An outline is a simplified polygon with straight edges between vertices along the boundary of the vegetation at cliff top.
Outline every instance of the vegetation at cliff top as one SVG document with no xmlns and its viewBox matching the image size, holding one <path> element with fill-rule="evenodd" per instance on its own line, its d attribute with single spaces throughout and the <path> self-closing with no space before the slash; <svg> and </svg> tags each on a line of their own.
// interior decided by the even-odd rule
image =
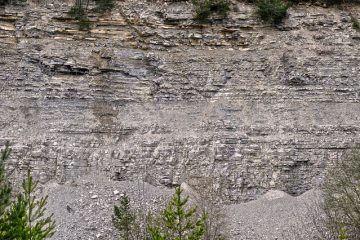
<svg viewBox="0 0 360 240">
<path fill-rule="evenodd" d="M 88 17 L 90 0 L 75 0 L 75 2 L 68 13 L 69 15 L 77 20 L 79 25 L 79 30 L 83 31 L 85 30 L 89 30 L 90 28 L 90 21 Z M 115 0 L 94 0 L 95 4 L 95 8 L 91 10 L 102 13 L 108 11 L 109 11 L 115 6 L 114 1 Z"/>
<path fill-rule="evenodd" d="M 255 13 L 262 21 L 275 25 L 279 24 L 286 17 L 288 8 L 292 5 L 304 2 L 308 2 L 312 3 L 316 1 L 312 0 L 247 0 L 247 2 L 254 3 L 256 8 Z M 115 0 L 74 0 L 74 3 L 68 13 L 69 15 L 77 20 L 79 27 L 81 31 L 89 30 L 91 26 L 91 22 L 88 17 L 89 11 L 103 13 L 107 11 L 111 11 L 115 6 Z M 226 18 L 231 9 L 231 4 L 230 0 L 192 0 L 194 7 L 194 12 L 195 20 L 202 22 L 206 21 L 213 15 L 222 18 Z M 336 5 L 346 3 L 360 3 L 360 0 L 320 0 L 320 2 L 327 6 Z M 0 5 L 15 4 L 22 2 L 26 2 L 28 0 L 0 0 Z M 360 25 L 358 19 L 352 17 L 351 20 L 353 29 L 360 30 Z M 91 2 L 95 3 L 95 7 L 90 8 Z M 172 0 L 172 2 L 177 2 L 183 0 Z"/>
<path fill-rule="evenodd" d="M 292 5 L 301 2 L 313 2 L 311 1 L 291 0 L 287 1 L 283 0 L 250 0 L 249 2 L 254 3 L 256 7 L 255 14 L 263 21 L 275 25 L 281 23 L 284 18 L 286 17 L 288 8 Z M 195 20 L 205 22 L 210 16 L 214 15 L 222 18 L 226 18 L 231 9 L 231 2 L 228 0 L 191 0 L 194 6 L 195 16 Z M 78 21 L 80 30 L 90 30 L 90 22 L 88 18 L 89 6 L 90 0 L 75 0 L 75 3 L 69 12 L 69 15 L 73 17 Z M 94 0 L 96 7 L 91 11 L 100 12 L 105 12 L 113 9 L 115 5 L 114 0 Z M 329 6 L 332 5 L 341 4 L 347 2 L 360 2 L 360 0 L 348 0 L 344 1 L 336 0 L 323 0 L 323 3 Z M 360 27 L 356 19 L 352 18 L 353 26 L 354 29 L 359 29 Z"/>
<path fill-rule="evenodd" d="M 68 14 L 73 17 L 78 21 L 79 26 L 79 30 L 86 30 L 90 29 L 90 24 L 89 20 L 87 16 L 87 12 L 83 5 L 81 4 L 75 4 L 74 7 L 73 5 L 68 13 Z"/>
<path fill-rule="evenodd" d="M 230 10 L 230 1 L 228 0 L 193 0 L 193 3 L 195 7 L 195 18 L 198 20 L 203 21 L 209 18 L 210 15 L 214 14 L 214 13 L 218 15 L 222 18 L 226 17 L 228 13 Z"/>
<path fill-rule="evenodd" d="M 99 12 L 103 12 L 111 10 L 115 5 L 114 2 L 114 0 L 95 0 L 96 7 L 95 10 Z"/>
<path fill-rule="evenodd" d="M 8 4 L 15 4 L 24 3 L 28 1 L 26 0 L 0 0 L 0 6 L 2 6 Z"/>
<path fill-rule="evenodd" d="M 257 6 L 256 14 L 264 21 L 268 23 L 275 24 L 279 24 L 283 19 L 286 16 L 289 5 L 281 0 L 259 0 L 257 1 L 256 2 L 256 8 Z"/>
</svg>

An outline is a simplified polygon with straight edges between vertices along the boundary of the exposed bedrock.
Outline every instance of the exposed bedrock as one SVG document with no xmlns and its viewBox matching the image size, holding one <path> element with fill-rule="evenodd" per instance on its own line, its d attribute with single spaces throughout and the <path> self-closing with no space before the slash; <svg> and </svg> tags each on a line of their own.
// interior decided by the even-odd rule
<svg viewBox="0 0 360 240">
<path fill-rule="evenodd" d="M 359 13 L 359 6 L 350 6 L 344 9 L 299 6 L 290 9 L 288 18 L 277 28 L 265 25 L 254 17 L 254 8 L 250 5 L 234 1 L 234 8 L 227 20 L 221 21 L 214 19 L 210 24 L 200 24 L 193 21 L 191 2 L 151 2 L 126 0 L 117 2 L 110 15 L 91 14 L 92 29 L 87 32 L 78 31 L 76 22 L 66 15 L 70 4 L 65 1 L 49 1 L 43 4 L 31 3 L 23 5 L 7 6 L 0 10 L 0 145 L 9 140 L 13 145 L 13 154 L 8 166 L 14 170 L 13 176 L 20 179 L 28 163 L 33 168 L 35 177 L 44 183 L 54 179 L 61 183 L 100 170 L 114 180 L 134 180 L 140 177 L 150 184 L 172 186 L 209 176 L 214 177 L 222 191 L 224 200 L 234 202 L 248 201 L 257 198 L 270 189 L 282 190 L 293 195 L 298 195 L 321 183 L 324 174 L 328 165 L 340 159 L 346 149 L 360 142 L 360 33 L 351 28 L 350 13 Z"/>
</svg>

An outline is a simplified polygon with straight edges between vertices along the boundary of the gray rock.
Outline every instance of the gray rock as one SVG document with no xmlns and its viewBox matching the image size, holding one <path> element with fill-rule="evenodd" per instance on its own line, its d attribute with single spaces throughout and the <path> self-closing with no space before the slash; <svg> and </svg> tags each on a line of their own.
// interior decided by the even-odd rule
<svg viewBox="0 0 360 240">
<path fill-rule="evenodd" d="M 341 11 L 329 8 L 299 6 L 290 10 L 289 18 L 284 21 L 284 32 L 264 25 L 255 18 L 252 5 L 236 2 L 236 11 L 223 21 L 214 21 L 210 24 L 200 24 L 193 21 L 193 14 L 190 2 L 151 2 L 127 0 L 116 4 L 116 8 L 108 15 L 91 14 L 90 19 L 93 28 L 89 32 L 78 31 L 76 22 L 67 15 L 69 3 L 55 0 L 45 6 L 32 2 L 17 6 L 6 6 L 0 14 L 1 51 L 0 86 L 0 143 L 10 140 L 13 145 L 13 153 L 7 167 L 14 170 L 13 178 L 19 180 L 23 178 L 28 165 L 32 167 L 35 178 L 46 184 L 53 181 L 62 184 L 98 171 L 109 176 L 112 181 L 137 180 L 139 176 L 153 185 L 177 186 L 190 179 L 212 176 L 221 187 L 223 201 L 237 203 L 253 200 L 270 190 L 280 190 L 292 195 L 299 195 L 317 185 L 329 164 L 340 159 L 346 149 L 360 141 L 359 62 L 358 34 L 344 18 L 350 17 Z"/>
</svg>

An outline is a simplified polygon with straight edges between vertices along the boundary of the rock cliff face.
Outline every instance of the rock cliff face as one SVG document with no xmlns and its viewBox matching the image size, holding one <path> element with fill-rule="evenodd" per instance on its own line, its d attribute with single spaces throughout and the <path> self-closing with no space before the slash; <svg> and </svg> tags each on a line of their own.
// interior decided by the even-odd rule
<svg viewBox="0 0 360 240">
<path fill-rule="evenodd" d="M 280 189 L 294 195 L 304 192 L 320 182 L 328 164 L 339 159 L 345 150 L 360 141 L 360 33 L 352 29 L 349 12 L 359 13 L 359 6 L 348 6 L 346 10 L 301 5 L 291 9 L 285 22 L 276 28 L 264 25 L 254 17 L 252 5 L 234 1 L 234 8 L 226 21 L 214 19 L 206 25 L 194 22 L 191 2 L 160 2 L 136 0 L 117 1 L 110 15 L 91 14 L 92 29 L 86 32 L 77 30 L 77 23 L 67 15 L 71 4 L 65 1 L 30 2 L 24 5 L 7 6 L 0 10 L 0 136 L 2 145 L 7 139 L 13 143 L 13 157 L 9 165 L 19 179 L 28 163 L 33 167 L 35 176 L 44 183 L 50 180 L 65 182 L 94 171 L 102 171 L 114 180 L 129 180 L 141 177 L 150 184 L 172 186 L 184 182 L 193 182 L 205 176 L 211 176 L 216 180 L 225 200 L 235 202 L 252 200 L 270 189 Z"/>
</svg>

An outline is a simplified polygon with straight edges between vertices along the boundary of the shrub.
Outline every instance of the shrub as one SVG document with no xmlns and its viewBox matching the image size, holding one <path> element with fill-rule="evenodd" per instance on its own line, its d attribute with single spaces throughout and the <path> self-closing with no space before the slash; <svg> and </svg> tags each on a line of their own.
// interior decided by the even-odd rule
<svg viewBox="0 0 360 240">
<path fill-rule="evenodd" d="M 352 16 L 351 15 L 351 20 L 353 29 L 354 29 L 359 31 L 360 29 L 360 24 L 359 20 Z"/>
<path fill-rule="evenodd" d="M 83 6 L 81 5 L 76 5 L 75 3 L 75 5 L 71 7 L 70 11 L 67 13 L 71 16 L 78 20 L 86 16 L 87 14 Z"/>
<path fill-rule="evenodd" d="M 89 1 L 91 0 L 76 0 L 74 4 L 68 13 L 69 15 L 77 20 L 79 25 L 79 30 L 83 31 L 85 30 L 89 30 L 90 28 L 90 22 L 88 18 L 88 9 Z M 96 5 L 96 6 L 94 10 L 98 12 L 104 12 L 110 10 L 115 6 L 114 1 L 115 0 L 94 0 Z"/>
<path fill-rule="evenodd" d="M 327 6 L 339 5 L 349 3 L 356 3 L 360 1 L 357 0 L 322 0 L 321 2 L 325 4 Z"/>
<path fill-rule="evenodd" d="M 255 3 L 257 8 L 256 13 L 260 18 L 262 20 L 268 23 L 275 24 L 279 24 L 283 19 L 286 16 L 289 5 L 280 0 L 259 0 Z"/>
<path fill-rule="evenodd" d="M 8 4 L 12 4 L 14 5 L 27 2 L 27 0 L 0 0 L 0 6 L 2 6 Z"/>
<path fill-rule="evenodd" d="M 193 182 L 189 187 L 193 189 L 193 194 L 190 198 L 195 201 L 193 201 L 198 210 L 201 214 L 206 215 L 205 224 L 204 240 L 224 240 L 228 238 L 227 231 L 227 227 L 226 216 L 223 204 L 221 198 L 221 188 L 216 186 L 215 178 L 207 177 L 202 177 Z"/>
<path fill-rule="evenodd" d="M 225 18 L 230 10 L 230 1 L 228 0 L 193 0 L 193 3 L 195 7 L 195 18 L 202 21 L 207 19 L 213 13 L 215 13 Z"/>
<path fill-rule="evenodd" d="M 74 6 L 73 5 L 68 13 L 70 16 L 75 18 L 78 22 L 79 26 L 79 30 L 83 31 L 84 30 L 89 30 L 90 28 L 90 24 L 89 20 L 87 16 L 87 12 L 85 8 L 83 7 L 82 3 L 77 1 Z"/>
<path fill-rule="evenodd" d="M 356 150 L 346 154 L 345 159 L 341 162 L 336 164 L 331 171 L 327 174 L 327 179 L 323 187 L 323 197 L 324 199 L 321 207 L 325 215 L 323 224 L 334 239 L 360 239 L 360 151 Z"/>
<path fill-rule="evenodd" d="M 78 20 L 79 28 L 80 32 L 81 31 L 89 30 L 90 28 L 90 22 L 88 18 L 86 17 L 83 18 Z"/>
<path fill-rule="evenodd" d="M 96 10 L 100 12 L 104 12 L 110 10 L 115 6 L 114 1 L 115 0 L 95 0 L 96 6 Z"/>
</svg>

